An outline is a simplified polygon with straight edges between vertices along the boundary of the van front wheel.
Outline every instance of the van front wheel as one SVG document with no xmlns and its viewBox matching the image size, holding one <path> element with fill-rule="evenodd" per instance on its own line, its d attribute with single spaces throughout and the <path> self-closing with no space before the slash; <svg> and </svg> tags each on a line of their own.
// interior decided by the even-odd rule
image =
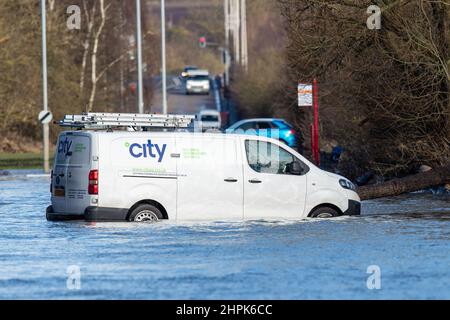
<svg viewBox="0 0 450 320">
<path fill-rule="evenodd" d="M 330 218 L 337 217 L 340 215 L 338 211 L 336 209 L 329 207 L 327 207 L 323 206 L 325 207 L 320 207 L 314 210 L 310 215 L 310 217 L 315 218 Z"/>
<path fill-rule="evenodd" d="M 128 220 L 132 222 L 156 222 L 164 218 L 160 210 L 154 206 L 149 204 L 142 204 L 144 205 L 140 205 L 133 210 L 130 215 Z"/>
</svg>

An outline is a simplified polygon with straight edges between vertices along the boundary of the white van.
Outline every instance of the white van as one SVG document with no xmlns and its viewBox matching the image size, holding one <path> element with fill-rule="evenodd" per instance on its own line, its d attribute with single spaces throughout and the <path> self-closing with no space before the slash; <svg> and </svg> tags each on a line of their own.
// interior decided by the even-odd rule
<svg viewBox="0 0 450 320">
<path fill-rule="evenodd" d="M 360 214 L 360 200 L 352 183 L 343 177 L 323 171 L 292 149 L 277 140 L 258 136 L 192 133 L 186 132 L 66 131 L 59 135 L 51 182 L 51 205 L 47 209 L 47 220 L 82 219 L 89 221 L 154 221 L 162 219 L 179 220 L 249 220 L 271 218 L 283 218 L 328 217 Z"/>
<path fill-rule="evenodd" d="M 220 130 L 221 126 L 221 116 L 219 111 L 210 109 L 204 109 L 206 110 L 201 110 L 196 116 L 198 124 L 202 131 L 213 130 Z"/>
</svg>

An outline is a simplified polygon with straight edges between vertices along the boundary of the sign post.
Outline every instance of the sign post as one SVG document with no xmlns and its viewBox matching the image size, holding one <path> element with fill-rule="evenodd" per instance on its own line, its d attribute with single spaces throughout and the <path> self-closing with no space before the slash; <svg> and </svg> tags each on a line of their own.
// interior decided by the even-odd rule
<svg viewBox="0 0 450 320">
<path fill-rule="evenodd" d="M 319 167 L 320 165 L 319 138 L 319 132 L 318 109 L 318 99 L 317 80 L 314 78 L 313 85 L 309 84 L 298 84 L 298 107 L 313 107 L 314 120 L 311 126 L 311 143 L 312 155 L 315 162 Z"/>
<path fill-rule="evenodd" d="M 317 81 L 315 78 L 313 82 L 314 100 L 314 151 L 314 156 L 317 166 L 320 166 L 320 160 L 319 141 L 319 124 L 318 103 L 318 88 Z"/>
</svg>

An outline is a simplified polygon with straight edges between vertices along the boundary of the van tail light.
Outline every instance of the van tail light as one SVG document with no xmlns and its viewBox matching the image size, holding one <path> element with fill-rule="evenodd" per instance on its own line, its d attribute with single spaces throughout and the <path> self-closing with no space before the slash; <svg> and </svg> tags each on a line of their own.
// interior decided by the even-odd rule
<svg viewBox="0 0 450 320">
<path fill-rule="evenodd" d="M 98 195 L 98 170 L 91 170 L 89 173 L 89 178 L 88 193 L 91 195 Z"/>
<path fill-rule="evenodd" d="M 53 175 L 53 170 L 51 170 L 51 174 L 50 177 L 51 181 L 50 186 L 50 192 L 51 194 L 53 190 L 52 189 Z"/>
</svg>

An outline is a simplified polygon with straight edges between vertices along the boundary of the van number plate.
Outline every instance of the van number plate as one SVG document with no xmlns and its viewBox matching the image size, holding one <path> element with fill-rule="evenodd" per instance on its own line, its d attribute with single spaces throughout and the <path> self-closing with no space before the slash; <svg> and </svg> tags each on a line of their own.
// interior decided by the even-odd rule
<svg viewBox="0 0 450 320">
<path fill-rule="evenodd" d="M 54 196 L 59 197 L 64 197 L 65 195 L 65 189 L 55 189 L 54 192 Z"/>
</svg>

